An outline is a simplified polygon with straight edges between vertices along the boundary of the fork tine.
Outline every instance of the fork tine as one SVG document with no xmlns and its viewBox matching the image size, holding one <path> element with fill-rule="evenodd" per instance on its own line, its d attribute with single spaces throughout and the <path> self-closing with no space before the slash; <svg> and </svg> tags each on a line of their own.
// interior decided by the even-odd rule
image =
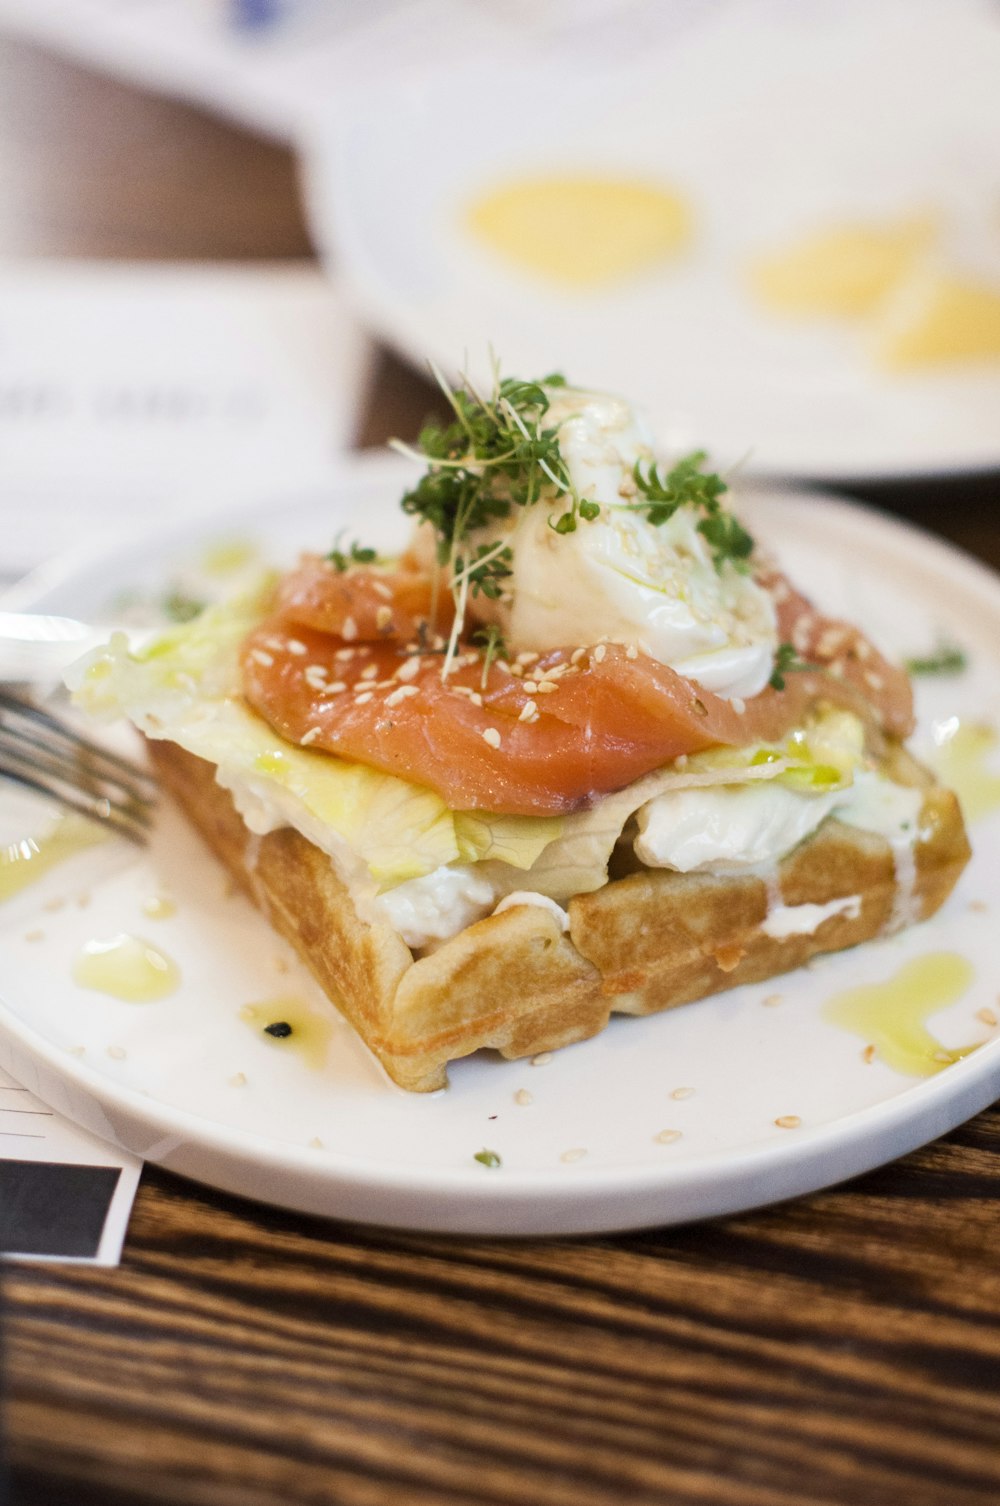
<svg viewBox="0 0 1000 1506">
<path fill-rule="evenodd" d="M 138 844 L 144 843 L 151 823 L 155 785 L 149 774 L 84 737 L 40 708 L 0 690 L 0 775 L 52 798 L 66 808 L 96 820 Z"/>
<path fill-rule="evenodd" d="M 21 723 L 20 734 L 39 747 L 49 747 L 45 739 L 53 740 L 74 754 L 85 751 L 96 769 L 102 771 L 102 777 L 115 778 L 122 776 L 127 783 L 122 786 L 135 792 L 137 799 L 155 800 L 156 783 L 153 776 L 139 765 L 111 751 L 71 728 L 40 706 L 0 689 L 0 725 Z M 143 795 L 143 789 L 148 790 L 148 795 Z"/>
</svg>

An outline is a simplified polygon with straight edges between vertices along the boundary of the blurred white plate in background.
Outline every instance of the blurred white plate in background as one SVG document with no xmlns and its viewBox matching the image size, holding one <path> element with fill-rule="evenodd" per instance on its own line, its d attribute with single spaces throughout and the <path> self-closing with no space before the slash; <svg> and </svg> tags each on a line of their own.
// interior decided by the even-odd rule
<svg viewBox="0 0 1000 1506">
<path fill-rule="evenodd" d="M 715 461 L 727 465 L 749 455 L 749 467 L 766 474 L 850 478 L 964 471 L 1000 465 L 1000 358 L 885 374 L 871 358 L 865 322 L 791 318 L 764 307 L 750 290 L 747 271 L 756 259 L 817 232 L 855 221 L 874 225 L 930 210 L 942 218 L 942 252 L 969 275 L 1000 283 L 1000 11 L 973 0 L 881 0 L 879 4 L 771 2 L 713 7 L 705 22 L 623 58 L 623 47 L 604 71 L 548 48 L 541 63 L 527 47 L 517 68 L 494 59 L 372 93 L 308 144 L 305 176 L 314 232 L 364 317 L 415 362 L 430 357 L 452 374 L 463 362 L 481 376 L 492 344 L 507 371 L 530 377 L 558 368 L 576 383 L 625 391 L 647 406 L 657 434 L 679 449 L 711 441 Z M 469 205 L 508 181 L 576 174 L 646 179 L 679 194 L 690 210 L 694 232 L 684 254 L 598 290 L 575 289 L 522 269 L 469 230 Z"/>
</svg>

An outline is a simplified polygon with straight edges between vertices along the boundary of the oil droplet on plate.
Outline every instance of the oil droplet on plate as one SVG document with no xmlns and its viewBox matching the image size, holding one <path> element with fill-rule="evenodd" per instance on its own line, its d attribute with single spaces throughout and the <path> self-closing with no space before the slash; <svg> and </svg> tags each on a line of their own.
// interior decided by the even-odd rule
<svg viewBox="0 0 1000 1506">
<path fill-rule="evenodd" d="M 177 906 L 176 901 L 170 896 L 163 894 L 155 894 L 148 897 L 143 901 L 142 908 L 144 914 L 151 918 L 162 919 L 170 918 L 176 914 Z"/>
<path fill-rule="evenodd" d="M 906 963 L 895 975 L 883 983 L 853 988 L 833 997 L 823 1008 L 825 1019 L 862 1037 L 892 1069 L 909 1075 L 928 1077 L 968 1055 L 976 1046 L 954 1049 L 944 1048 L 925 1027 L 927 1018 L 958 1000 L 972 983 L 975 972 L 967 959 L 953 952 L 930 953 Z"/>
<path fill-rule="evenodd" d="M 328 1047 L 339 1019 L 332 1010 L 322 1013 L 312 1009 L 300 999 L 293 996 L 282 996 L 243 1006 L 239 1011 L 239 1018 L 249 1024 L 263 1041 L 282 1051 L 295 1051 L 310 1067 L 321 1068 L 325 1065 Z"/>
<path fill-rule="evenodd" d="M 938 747 L 932 761 L 943 781 L 957 792 L 966 819 L 973 821 L 1000 807 L 1000 774 L 989 771 L 987 761 L 1000 745 L 1000 737 L 993 726 L 979 722 L 963 722 L 953 716 L 934 729 Z"/>
<path fill-rule="evenodd" d="M 78 853 L 107 840 L 108 833 L 94 822 L 77 815 L 63 814 L 58 816 L 36 837 L 27 837 L 0 847 L 0 902 L 7 900 L 39 880 L 54 867 Z"/>
<path fill-rule="evenodd" d="M 78 985 L 127 1002 L 139 1003 L 152 1002 L 165 998 L 175 991 L 180 981 L 180 973 L 175 963 L 143 939 L 127 933 L 121 933 L 107 940 L 93 939 L 84 946 L 73 967 L 73 978 Z"/>
<path fill-rule="evenodd" d="M 504 184 L 472 203 L 466 222 L 478 239 L 522 269 L 568 287 L 597 288 L 625 279 L 673 257 L 689 239 L 691 216 L 686 201 L 662 185 L 646 181 L 589 175 L 529 178 Z"/>
</svg>

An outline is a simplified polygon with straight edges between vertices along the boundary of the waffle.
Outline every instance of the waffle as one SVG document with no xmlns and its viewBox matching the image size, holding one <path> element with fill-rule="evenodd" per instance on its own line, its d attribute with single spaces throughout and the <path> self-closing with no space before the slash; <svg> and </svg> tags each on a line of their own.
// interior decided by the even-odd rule
<svg viewBox="0 0 1000 1506">
<path fill-rule="evenodd" d="M 817 954 L 850 947 L 933 914 L 946 899 L 970 854 L 957 799 L 900 747 L 890 750 L 884 772 L 898 782 L 925 790 L 909 877 L 883 838 L 830 819 L 777 866 L 774 876 L 683 874 L 660 870 L 618 868 L 604 888 L 569 900 L 569 933 L 539 905 L 517 905 L 474 923 L 426 956 L 415 955 L 392 927 L 363 921 L 326 855 L 291 828 L 253 837 L 214 776 L 214 766 L 165 741 L 150 742 L 150 756 L 162 782 L 236 880 L 296 950 L 324 990 L 399 1086 L 424 1093 L 446 1085 L 448 1062 L 487 1047 L 513 1059 L 549 1051 L 600 1033 L 612 1012 L 646 1015 L 797 968 Z M 776 906 L 832 906 L 844 902 L 811 931 L 781 938 L 763 928 Z"/>
</svg>

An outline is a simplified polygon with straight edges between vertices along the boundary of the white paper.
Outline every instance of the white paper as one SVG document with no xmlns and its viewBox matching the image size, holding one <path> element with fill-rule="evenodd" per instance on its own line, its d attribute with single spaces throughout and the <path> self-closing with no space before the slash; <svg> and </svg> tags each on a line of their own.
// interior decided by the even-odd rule
<svg viewBox="0 0 1000 1506">
<path fill-rule="evenodd" d="M 91 1257 L 13 1250 L 4 1251 L 5 1258 L 71 1262 L 111 1266 L 118 1264 L 142 1167 L 142 1160 L 99 1139 L 56 1114 L 0 1067 L 0 1159 L 51 1165 L 113 1168 L 119 1171 L 118 1181 L 107 1209 L 96 1255 Z"/>
<path fill-rule="evenodd" d="M 234 504 L 243 492 L 258 497 L 271 483 L 285 491 L 322 481 L 332 458 L 350 442 L 366 374 L 370 346 L 328 282 L 314 266 L 249 267 L 54 263 L 0 267 L 0 574 L 11 578 L 54 552 L 113 539 L 114 529 Z"/>
</svg>

